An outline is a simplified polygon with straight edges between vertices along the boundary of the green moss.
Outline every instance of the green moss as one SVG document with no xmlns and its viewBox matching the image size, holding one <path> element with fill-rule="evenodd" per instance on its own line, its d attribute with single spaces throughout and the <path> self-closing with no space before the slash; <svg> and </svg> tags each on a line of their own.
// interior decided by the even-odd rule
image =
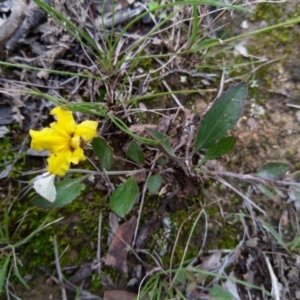
<svg viewBox="0 0 300 300">
<path fill-rule="evenodd" d="M 33 192 L 29 193 L 27 198 L 15 203 L 12 210 L 10 211 L 8 219 L 9 243 L 14 244 L 19 242 L 30 235 L 35 230 L 39 227 L 46 217 L 50 217 L 49 222 L 64 217 L 62 221 L 44 229 L 16 250 L 19 254 L 19 259 L 23 262 L 24 266 L 20 271 L 24 270 L 27 273 L 33 273 L 37 272 L 39 267 L 44 266 L 50 271 L 53 268 L 54 252 L 53 240 L 54 234 L 57 238 L 58 249 L 61 254 L 66 248 L 67 250 L 61 258 L 61 264 L 65 266 L 77 264 L 79 265 L 84 261 L 92 261 L 95 257 L 96 253 L 97 237 L 98 219 L 100 211 L 109 210 L 106 202 L 103 196 L 98 192 L 91 192 L 87 189 L 86 193 L 90 193 L 89 198 L 93 197 L 92 201 L 86 200 L 87 194 L 84 194 L 69 205 L 63 208 L 49 211 L 31 205 L 30 198 Z M 22 218 L 25 211 L 27 211 L 27 215 L 15 233 L 15 229 Z M 22 188 L 21 182 L 13 188 L 14 193 Z M 106 238 L 106 234 L 104 232 L 101 237 Z M 106 224 L 102 225 L 106 228 L 110 227 Z M 107 215 L 102 218 L 107 221 Z M 3 243 L 5 237 L 0 237 Z M 1 209 L 6 209 L 2 204 Z M 2 214 L 0 219 L 4 220 Z M 2 222 L 0 225 L 5 226 Z"/>
<path fill-rule="evenodd" d="M 236 230 L 234 230 L 234 228 L 232 225 L 225 222 L 223 222 L 223 226 L 221 231 L 220 234 L 220 240 L 219 238 L 220 243 L 218 245 L 217 249 L 233 249 L 236 247 L 237 243 L 237 234 L 240 233 L 240 229 Z"/>
<path fill-rule="evenodd" d="M 216 216 L 219 211 L 218 207 L 214 205 L 211 205 L 207 207 L 206 206 L 205 210 L 210 219 L 212 219 Z"/>
<path fill-rule="evenodd" d="M 280 10 L 280 5 L 276 5 L 264 3 L 259 3 L 255 12 L 250 18 L 251 21 L 259 21 L 264 20 L 268 21 L 276 19 L 279 20 L 279 19 L 282 15 L 282 13 Z"/>
<path fill-rule="evenodd" d="M 1 140 L 0 147 L 2 155 L 3 153 L 2 151 L 11 149 L 12 146 L 10 142 L 11 138 L 8 136 L 6 136 L 2 138 Z"/>
<path fill-rule="evenodd" d="M 98 294 L 101 287 L 102 286 L 101 281 L 101 277 L 96 273 L 92 273 L 91 278 L 90 276 L 89 287 L 89 292 L 96 294 Z"/>
<path fill-rule="evenodd" d="M 208 231 L 207 243 L 205 246 L 206 249 L 234 249 L 237 243 L 237 235 L 240 231 L 239 226 L 233 226 L 233 224 L 232 223 L 228 223 L 227 220 L 221 218 L 220 214 L 219 216 L 215 216 L 215 218 L 211 219 Z"/>
<path fill-rule="evenodd" d="M 235 197 L 232 197 L 230 201 L 231 201 L 231 204 L 234 204 L 232 205 L 237 204 L 241 201 L 240 200 L 237 196 L 233 196 Z"/>
</svg>

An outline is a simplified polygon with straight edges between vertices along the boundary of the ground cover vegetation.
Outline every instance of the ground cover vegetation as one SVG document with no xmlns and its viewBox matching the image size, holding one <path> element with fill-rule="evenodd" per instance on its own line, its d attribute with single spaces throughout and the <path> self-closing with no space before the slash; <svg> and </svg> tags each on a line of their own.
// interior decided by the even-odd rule
<svg viewBox="0 0 300 300">
<path fill-rule="evenodd" d="M 0 296 L 4 299 L 123 299 L 299 299 L 299 203 L 300 199 L 299 168 L 299 118 L 297 101 L 300 95 L 298 63 L 300 54 L 296 46 L 300 38 L 300 8 L 297 1 L 216 1 L 196 0 L 171 2 L 105 1 L 8 1 L 1 5 L 0 39 L 1 43 L 0 114 L 1 179 L 0 244 Z"/>
</svg>

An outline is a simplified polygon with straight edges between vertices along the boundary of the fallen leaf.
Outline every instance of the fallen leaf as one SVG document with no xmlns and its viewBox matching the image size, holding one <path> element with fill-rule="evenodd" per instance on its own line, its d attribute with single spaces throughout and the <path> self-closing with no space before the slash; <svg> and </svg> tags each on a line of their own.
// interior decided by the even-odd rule
<svg viewBox="0 0 300 300">
<path fill-rule="evenodd" d="M 108 252 L 106 256 L 105 263 L 108 266 L 112 266 L 116 268 L 119 272 L 124 273 L 128 273 L 127 260 L 127 255 L 129 247 L 127 246 L 131 244 L 134 233 L 137 220 L 134 215 L 132 218 L 120 226 L 117 230 L 109 247 Z"/>
<path fill-rule="evenodd" d="M 103 300 L 131 300 L 136 299 L 137 295 L 133 293 L 125 291 L 117 290 L 113 290 L 109 291 L 105 291 L 104 294 Z"/>
<path fill-rule="evenodd" d="M 0 126 L 0 138 L 3 138 L 9 131 L 9 129 L 5 126 Z"/>
<path fill-rule="evenodd" d="M 115 214 L 111 212 L 109 214 L 109 226 L 110 230 L 108 235 L 108 239 L 107 240 L 108 244 L 112 244 L 111 243 L 116 232 L 119 227 L 119 222 L 120 218 Z"/>
<path fill-rule="evenodd" d="M 69 281 L 74 284 L 79 284 L 89 276 L 92 274 L 93 268 L 94 263 L 88 263 L 83 265 L 82 265 L 78 271 L 71 277 Z"/>
<path fill-rule="evenodd" d="M 222 252 L 220 251 L 216 251 L 216 252 L 212 254 L 209 256 L 205 257 L 201 264 L 195 267 L 198 269 L 206 271 L 211 271 L 216 268 L 220 266 L 220 261 Z M 197 276 L 196 281 L 198 283 L 204 283 L 207 277 L 207 275 L 199 273 Z"/>
<path fill-rule="evenodd" d="M 150 237 L 153 232 L 152 228 L 154 227 L 153 220 L 147 220 L 142 226 L 138 233 L 136 241 L 135 246 L 137 249 L 141 249 L 146 243 Z"/>
<path fill-rule="evenodd" d="M 203 269 L 201 270 L 209 271 L 214 269 L 220 266 L 220 261 L 222 252 L 221 251 L 217 251 L 212 254 L 204 259 L 198 268 Z"/>
<path fill-rule="evenodd" d="M 245 57 L 249 57 L 248 51 L 246 47 L 245 47 L 243 43 L 239 43 L 241 44 L 237 44 L 234 48 L 234 49 L 238 55 L 239 54 L 240 54 Z"/>
</svg>

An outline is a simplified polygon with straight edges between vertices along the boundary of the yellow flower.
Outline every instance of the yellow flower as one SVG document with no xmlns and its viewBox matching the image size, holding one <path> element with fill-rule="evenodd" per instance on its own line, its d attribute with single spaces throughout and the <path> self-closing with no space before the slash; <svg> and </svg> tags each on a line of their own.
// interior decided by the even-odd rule
<svg viewBox="0 0 300 300">
<path fill-rule="evenodd" d="M 75 122 L 71 111 L 66 110 L 60 107 L 57 107 L 51 110 L 51 114 L 56 115 L 57 121 L 50 124 L 50 128 L 45 128 L 40 131 L 30 130 L 30 135 L 32 139 L 31 144 L 31 148 L 38 151 L 49 150 L 50 154 L 49 158 L 47 159 L 48 163 L 48 172 L 63 177 L 70 167 L 71 163 L 76 164 L 86 159 L 82 148 L 81 147 L 82 142 L 88 142 L 98 135 L 96 131 L 99 122 L 93 121 L 84 121 L 77 125 Z"/>
</svg>

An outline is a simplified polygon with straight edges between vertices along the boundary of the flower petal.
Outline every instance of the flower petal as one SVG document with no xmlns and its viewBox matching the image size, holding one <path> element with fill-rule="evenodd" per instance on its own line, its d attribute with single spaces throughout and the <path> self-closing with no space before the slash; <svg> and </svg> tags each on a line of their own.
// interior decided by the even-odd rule
<svg viewBox="0 0 300 300">
<path fill-rule="evenodd" d="M 77 164 L 81 161 L 87 160 L 86 159 L 86 158 L 84 154 L 84 151 L 80 148 L 76 148 L 72 153 L 72 157 L 71 161 L 73 164 Z"/>
<path fill-rule="evenodd" d="M 94 138 L 98 136 L 96 129 L 97 129 L 98 123 L 99 122 L 94 121 L 86 120 L 88 121 L 83 121 L 83 122 L 75 126 L 74 136 L 79 136 L 86 142 L 90 141 Z"/>
<path fill-rule="evenodd" d="M 82 161 L 86 159 L 83 149 L 80 148 L 80 136 L 74 136 L 71 140 L 71 148 L 73 149 L 72 152 L 72 158 L 71 162 L 78 165 L 79 161 Z"/>
<path fill-rule="evenodd" d="M 48 159 L 47 158 L 48 164 L 48 172 L 63 177 L 68 170 L 69 170 L 71 161 L 72 161 L 72 153 L 68 147 L 65 148 L 58 152 L 52 153 Z"/>
<path fill-rule="evenodd" d="M 44 198 L 49 201 L 53 203 L 55 201 L 56 197 L 56 189 L 54 183 L 55 175 L 48 172 L 41 175 L 37 176 L 34 180 L 33 186 L 36 192 Z"/>
<path fill-rule="evenodd" d="M 57 134 L 57 132 L 51 128 L 45 128 L 40 131 L 30 130 L 30 135 L 32 139 L 31 144 L 31 148 L 38 151 L 44 150 L 44 149 L 52 151 L 59 151 L 63 148 L 64 148 L 66 144 L 70 144 L 69 143 L 70 138 L 67 138 Z"/>
<path fill-rule="evenodd" d="M 57 119 L 57 122 L 55 122 L 50 125 L 51 127 L 62 135 L 66 136 L 64 135 L 72 136 L 74 132 L 76 124 L 71 111 L 69 111 L 60 107 L 57 107 L 53 109 L 52 108 L 51 113 L 52 115 L 56 115 Z"/>
</svg>

